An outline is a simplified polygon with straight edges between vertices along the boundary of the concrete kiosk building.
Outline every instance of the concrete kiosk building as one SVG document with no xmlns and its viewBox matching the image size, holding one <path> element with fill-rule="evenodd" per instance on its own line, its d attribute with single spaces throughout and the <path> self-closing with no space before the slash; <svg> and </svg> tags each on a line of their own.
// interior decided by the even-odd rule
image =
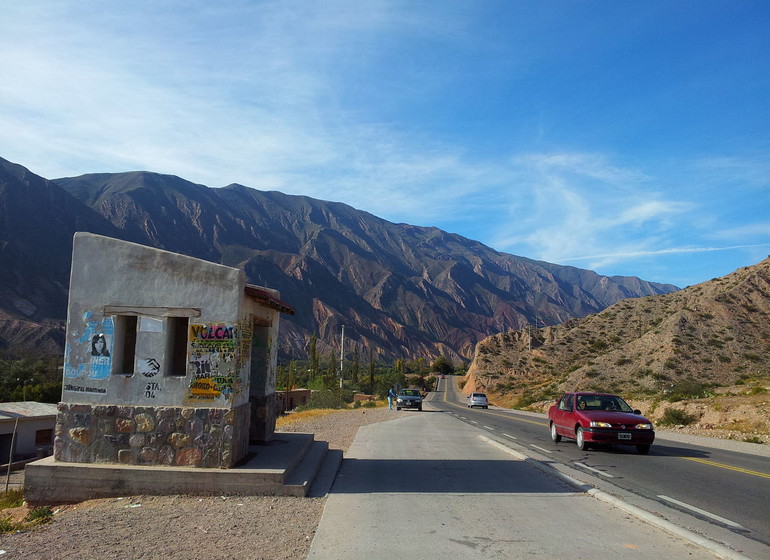
<svg viewBox="0 0 770 560">
<path fill-rule="evenodd" d="M 242 270 L 89 233 L 76 233 L 74 237 L 65 349 L 62 398 L 58 408 L 53 456 L 54 463 L 113 464 L 156 467 L 232 468 L 248 454 L 249 445 L 269 441 L 275 431 L 275 391 L 279 313 L 293 313 L 293 309 L 279 299 L 279 292 L 247 284 Z M 36 483 L 34 475 L 30 482 L 34 493 Z"/>
</svg>

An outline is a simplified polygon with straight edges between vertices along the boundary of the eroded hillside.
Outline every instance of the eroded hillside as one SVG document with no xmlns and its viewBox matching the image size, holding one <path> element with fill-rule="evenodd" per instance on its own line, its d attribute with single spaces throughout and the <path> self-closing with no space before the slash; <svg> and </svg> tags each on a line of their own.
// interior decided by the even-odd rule
<svg viewBox="0 0 770 560">
<path fill-rule="evenodd" d="M 754 266 L 743 268 L 731 274 L 669 294 L 621 301 L 599 313 L 551 327 L 524 329 L 491 336 L 479 343 L 467 375 L 466 390 L 484 390 L 501 404 L 523 406 L 539 403 L 541 407 L 565 390 L 591 390 L 613 392 L 648 403 L 648 408 L 653 408 L 656 401 L 673 393 L 689 399 L 709 396 L 718 392 L 716 388 L 754 386 L 761 396 L 770 369 L 770 258 Z"/>
</svg>

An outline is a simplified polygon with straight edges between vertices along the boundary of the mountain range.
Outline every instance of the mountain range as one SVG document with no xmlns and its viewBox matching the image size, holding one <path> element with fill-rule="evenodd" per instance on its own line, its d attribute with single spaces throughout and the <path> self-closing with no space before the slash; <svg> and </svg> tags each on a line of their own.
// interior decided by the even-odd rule
<svg viewBox="0 0 770 560">
<path fill-rule="evenodd" d="M 380 360 L 446 357 L 469 361 L 478 342 L 495 333 L 519 329 L 526 325 L 555 325 L 571 319 L 597 313 L 620 300 L 675 292 L 676 286 L 645 281 L 632 276 L 602 276 L 592 271 L 553 264 L 499 252 L 476 241 L 435 228 L 390 222 L 342 203 L 255 189 L 236 184 L 214 189 L 173 176 L 147 172 L 105 173 L 48 180 L 0 157 L 0 354 L 61 353 L 63 345 L 72 238 L 75 231 L 89 231 L 244 269 L 250 283 L 276 288 L 297 313 L 282 318 L 280 349 L 284 357 L 305 358 L 310 338 L 316 334 L 320 353 L 339 349 L 340 327 L 345 327 L 346 350 L 371 351 Z"/>
</svg>

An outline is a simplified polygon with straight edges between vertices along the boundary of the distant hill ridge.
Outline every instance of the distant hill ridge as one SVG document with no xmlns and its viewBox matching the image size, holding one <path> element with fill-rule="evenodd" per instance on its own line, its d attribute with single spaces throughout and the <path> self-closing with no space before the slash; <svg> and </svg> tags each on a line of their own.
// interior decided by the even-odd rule
<svg viewBox="0 0 770 560">
<path fill-rule="evenodd" d="M 754 378 L 764 378 L 770 368 L 770 258 L 752 266 L 740 269 L 732 274 L 664 295 L 621 301 L 598 313 L 551 327 L 502 333 L 489 337 L 478 344 L 475 358 L 468 371 L 467 390 L 485 390 L 495 395 L 498 401 L 518 404 L 549 399 L 567 390 L 586 390 L 609 391 L 625 394 L 659 396 L 682 383 L 726 386 Z"/>
<path fill-rule="evenodd" d="M 470 359 L 476 343 L 492 333 L 519 328 L 529 323 L 552 325 L 600 311 L 622 299 L 677 291 L 676 286 L 649 282 L 633 277 L 607 277 L 588 270 L 561 266 L 498 252 L 478 242 L 434 228 L 392 223 L 339 202 L 261 191 L 236 184 L 214 189 L 173 176 L 144 172 L 86 175 L 49 181 L 0 158 L 0 249 L 4 264 L 0 277 L 0 352 L 23 348 L 28 337 L 39 350 L 61 351 L 72 236 L 75 231 L 91 231 L 244 269 L 250 282 L 276 288 L 296 310 L 296 316 L 283 318 L 280 347 L 285 356 L 305 357 L 309 338 L 317 333 L 321 353 L 338 347 L 340 326 L 345 325 L 346 340 L 385 359 L 445 356 Z"/>
</svg>

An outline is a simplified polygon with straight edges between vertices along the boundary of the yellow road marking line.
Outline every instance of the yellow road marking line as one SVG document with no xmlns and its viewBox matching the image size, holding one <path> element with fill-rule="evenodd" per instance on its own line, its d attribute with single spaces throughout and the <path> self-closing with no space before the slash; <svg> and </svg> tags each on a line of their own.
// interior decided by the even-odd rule
<svg viewBox="0 0 770 560">
<path fill-rule="evenodd" d="M 700 463 L 720 468 L 731 470 L 742 473 L 760 477 L 770 479 L 770 474 L 754 471 L 720 463 L 698 458 L 686 457 L 682 457 L 683 459 Z"/>
</svg>

